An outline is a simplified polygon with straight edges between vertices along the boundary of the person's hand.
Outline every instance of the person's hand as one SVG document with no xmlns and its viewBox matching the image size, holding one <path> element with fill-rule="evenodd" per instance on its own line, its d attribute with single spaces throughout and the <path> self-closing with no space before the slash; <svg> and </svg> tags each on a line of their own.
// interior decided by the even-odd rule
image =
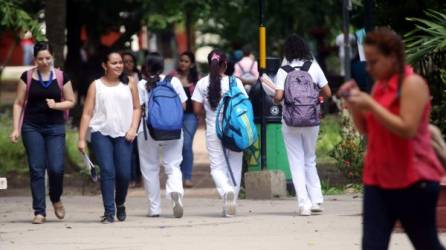
<svg viewBox="0 0 446 250">
<path fill-rule="evenodd" d="M 46 99 L 47 104 L 50 109 L 56 109 L 56 103 L 54 99 Z"/>
<path fill-rule="evenodd" d="M 369 110 L 373 101 L 373 98 L 368 94 L 359 90 L 360 89 L 353 89 L 349 92 L 349 96 L 345 98 L 348 107 L 365 111 Z"/>
<path fill-rule="evenodd" d="M 132 129 L 130 129 L 126 132 L 125 137 L 125 139 L 129 142 L 133 142 L 133 141 L 137 135 L 136 130 Z"/>
<path fill-rule="evenodd" d="M 341 85 L 341 86 L 337 92 L 336 96 L 339 98 L 348 99 L 348 98 L 351 94 L 350 92 L 353 90 L 359 90 L 359 88 L 357 84 L 354 80 L 349 80 Z"/>
<path fill-rule="evenodd" d="M 78 150 L 82 153 L 84 154 L 86 151 L 86 144 L 85 140 L 79 140 L 78 143 Z"/>
<path fill-rule="evenodd" d="M 13 143 L 17 143 L 18 141 L 19 136 L 20 138 L 20 134 L 18 130 L 19 129 L 14 129 L 11 133 L 9 137 L 10 137 L 10 141 Z"/>
</svg>

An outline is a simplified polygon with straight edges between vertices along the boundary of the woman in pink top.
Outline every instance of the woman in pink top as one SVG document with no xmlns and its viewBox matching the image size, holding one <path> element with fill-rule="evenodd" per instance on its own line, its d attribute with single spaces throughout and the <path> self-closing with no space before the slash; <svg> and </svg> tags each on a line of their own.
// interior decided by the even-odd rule
<svg viewBox="0 0 446 250">
<path fill-rule="evenodd" d="M 356 84 L 351 81 L 344 84 L 339 91 L 339 95 L 343 97 L 352 114 L 355 125 L 359 131 L 367 136 L 367 154 L 365 160 L 363 177 L 364 187 L 363 216 L 363 230 L 362 249 L 387 249 L 392 231 L 396 221 L 400 221 L 415 249 L 445 249 L 441 246 L 436 228 L 436 206 L 440 189 L 439 182 L 444 172 L 436 157 L 430 142 L 430 134 L 428 128 L 430 109 L 430 96 L 428 86 L 423 78 L 414 73 L 410 66 L 406 66 L 404 56 L 404 47 L 401 37 L 391 30 L 386 28 L 380 28 L 367 34 L 365 41 L 365 53 L 367 61 L 367 70 L 376 81 L 371 95 L 360 91 Z"/>
</svg>

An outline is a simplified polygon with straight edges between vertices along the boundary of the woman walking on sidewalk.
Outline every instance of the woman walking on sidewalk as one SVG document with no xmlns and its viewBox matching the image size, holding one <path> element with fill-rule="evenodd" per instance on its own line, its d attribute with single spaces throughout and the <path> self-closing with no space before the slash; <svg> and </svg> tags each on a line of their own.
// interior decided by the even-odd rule
<svg viewBox="0 0 446 250">
<path fill-rule="evenodd" d="M 125 202 L 130 178 L 132 143 L 136 135 L 140 113 L 137 85 L 133 78 L 130 78 L 123 74 L 123 63 L 121 55 L 116 52 L 108 52 L 103 59 L 102 66 L 105 72 L 104 76 L 94 81 L 89 87 L 80 124 L 78 148 L 83 153 L 85 153 L 86 147 L 86 139 L 87 129 L 91 129 L 91 141 L 92 149 L 100 167 L 101 183 L 101 191 L 105 210 L 101 222 L 106 223 L 110 223 L 114 222 L 115 210 L 118 221 L 122 221 L 126 220 Z"/>
<path fill-rule="evenodd" d="M 131 162 L 132 160 L 131 167 L 131 176 L 129 186 L 131 188 L 139 187 L 141 183 L 141 174 L 137 144 L 137 137 L 133 142 L 132 153 Z M 135 55 L 129 51 L 120 53 L 123 59 L 124 69 L 124 73 L 134 78 L 135 82 L 139 82 L 142 77 L 140 72 L 137 68 L 136 59 Z"/>
<path fill-rule="evenodd" d="M 223 151 L 222 142 L 218 137 L 216 131 L 216 110 L 221 98 L 229 89 L 230 85 L 228 76 L 224 74 L 227 66 L 227 59 L 225 54 L 219 50 L 213 50 L 208 56 L 208 61 L 210 69 L 210 74 L 199 80 L 192 96 L 194 111 L 198 117 L 205 115 L 206 127 L 206 137 L 208 153 L 210 162 L 211 174 L 215 183 L 218 192 L 224 201 L 223 210 L 223 216 L 227 217 L 235 215 L 236 211 L 236 203 L 240 187 L 243 153 L 229 150 L 227 155 L 233 172 L 236 185 L 232 183 L 227 163 L 226 163 Z M 236 82 L 239 89 L 247 96 L 246 92 L 241 81 L 237 78 Z"/>
<path fill-rule="evenodd" d="M 145 68 L 146 79 L 141 80 L 138 84 L 139 94 L 141 102 L 145 107 L 143 117 L 140 124 L 138 134 L 138 147 L 140 159 L 140 164 L 145 188 L 149 203 L 149 208 L 148 217 L 157 217 L 161 214 L 160 189 L 160 182 L 159 177 L 160 165 L 163 165 L 167 176 L 166 185 L 166 197 L 172 200 L 173 204 L 173 216 L 180 219 L 183 215 L 183 211 L 182 198 L 184 193 L 180 165 L 183 159 L 182 155 L 183 139 L 183 134 L 180 139 L 166 140 L 155 140 L 147 130 L 146 118 L 150 109 L 147 105 L 152 91 L 160 81 L 167 80 L 178 96 L 182 105 L 183 110 L 187 100 L 186 94 L 179 79 L 175 77 L 161 75 L 164 69 L 164 60 L 160 54 L 153 52 L 147 56 Z M 161 112 L 169 112 L 168 109 Z"/>
<path fill-rule="evenodd" d="M 193 161 L 193 141 L 198 125 L 198 121 L 196 116 L 193 111 L 191 96 L 194 91 L 198 78 L 198 74 L 195 63 L 195 57 L 192 52 L 186 51 L 181 54 L 177 69 L 170 75 L 178 77 L 181 82 L 188 99 L 186 103 L 186 107 L 183 119 L 183 134 L 184 138 L 182 151 L 183 159 L 181 165 L 181 169 L 183 177 L 183 183 L 184 187 L 189 188 L 193 187 L 192 179 Z"/>
<path fill-rule="evenodd" d="M 63 191 L 64 163 L 65 135 L 65 120 L 68 116 L 68 110 L 74 106 L 75 100 L 71 83 L 68 78 L 62 71 L 53 68 L 53 53 L 50 44 L 46 42 L 38 42 L 34 47 L 35 68 L 23 73 L 17 88 L 17 96 L 13 108 L 13 130 L 10 136 L 11 142 L 16 143 L 21 133 L 23 137 L 23 143 L 26 150 L 29 168 L 33 201 L 34 217 L 31 223 L 42 224 L 46 219 L 45 190 L 45 170 L 48 170 L 49 184 L 49 195 L 57 218 L 63 219 L 65 215 L 65 210 L 60 198 Z"/>
<path fill-rule="evenodd" d="M 445 172 L 436 157 L 431 144 L 431 136 L 428 129 L 431 105 L 428 85 L 424 79 L 413 72 L 412 68 L 405 64 L 404 51 L 404 45 L 400 36 L 388 28 L 380 28 L 367 34 L 365 41 L 365 54 L 367 61 L 367 69 L 371 76 L 376 80 L 371 95 L 361 91 L 354 81 L 350 81 L 341 86 L 339 93 L 344 99 L 352 114 L 355 125 L 359 131 L 367 136 L 367 154 L 365 158 L 363 178 L 364 188 L 363 211 L 363 230 L 362 249 L 387 249 L 395 223 L 399 220 L 416 250 L 439 250 L 444 249 L 439 241 L 436 226 L 436 206 L 440 189 L 439 182 Z"/>
<path fill-rule="evenodd" d="M 320 112 L 319 96 L 330 97 L 331 91 L 326 78 L 318 63 L 314 60 L 309 48 L 303 39 L 297 35 L 293 34 L 287 38 L 284 47 L 285 59 L 286 65 L 279 69 L 276 76 L 277 89 L 274 99 L 277 102 L 284 102 L 282 125 L 282 131 L 287 151 L 288 159 L 299 208 L 299 215 L 304 216 L 308 216 L 315 212 L 322 212 L 321 206 L 323 198 L 320 181 L 316 167 L 316 144 L 319 132 Z M 303 110 L 303 112 L 295 112 L 295 110 Z M 305 87 L 302 83 L 308 84 Z"/>
</svg>

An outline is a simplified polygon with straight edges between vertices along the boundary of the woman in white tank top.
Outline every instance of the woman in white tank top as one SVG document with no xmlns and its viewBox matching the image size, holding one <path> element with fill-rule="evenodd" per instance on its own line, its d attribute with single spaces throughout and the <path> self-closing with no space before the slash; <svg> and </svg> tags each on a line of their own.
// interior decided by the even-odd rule
<svg viewBox="0 0 446 250">
<path fill-rule="evenodd" d="M 101 191 L 103 199 L 105 213 L 101 220 L 104 223 L 110 223 L 114 221 L 115 211 L 118 220 L 123 222 L 126 218 L 126 214 L 124 205 L 127 193 L 131 170 L 131 161 L 132 143 L 135 138 L 141 113 L 138 92 L 136 83 L 134 79 L 123 75 L 123 63 L 121 55 L 116 52 L 109 52 L 103 60 L 102 66 L 105 71 L 104 76 L 94 81 L 89 87 L 80 124 L 78 147 L 81 153 L 85 153 L 87 128 L 91 130 L 91 145 L 97 161 L 100 167 L 101 179 Z"/>
</svg>

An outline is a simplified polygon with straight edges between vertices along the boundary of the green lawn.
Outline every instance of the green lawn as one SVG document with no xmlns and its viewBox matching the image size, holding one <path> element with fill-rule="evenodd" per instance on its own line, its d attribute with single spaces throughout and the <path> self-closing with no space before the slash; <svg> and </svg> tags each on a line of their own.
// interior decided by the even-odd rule
<svg viewBox="0 0 446 250">
<path fill-rule="evenodd" d="M 339 119 L 337 115 L 330 115 L 321 120 L 320 132 L 317 144 L 317 161 L 318 165 L 330 165 L 335 164 L 335 160 L 330 157 L 330 153 L 334 148 L 341 140 L 340 132 L 341 128 L 340 129 Z"/>
<path fill-rule="evenodd" d="M 9 111 L 7 111 L 0 114 L 0 176 L 4 176 L 9 173 L 13 173 L 21 175 L 29 173 L 26 161 L 26 154 L 22 143 L 13 144 L 9 142 L 9 134 L 11 130 L 11 115 Z M 325 117 L 322 121 L 317 147 L 317 161 L 318 165 L 335 165 L 335 160 L 329 156 L 330 152 L 339 142 L 341 138 L 339 133 L 340 129 L 337 116 L 333 115 Z M 77 149 L 77 130 L 72 129 L 67 127 L 66 141 L 67 151 L 70 163 L 82 168 L 84 167 L 82 158 Z"/>
</svg>

